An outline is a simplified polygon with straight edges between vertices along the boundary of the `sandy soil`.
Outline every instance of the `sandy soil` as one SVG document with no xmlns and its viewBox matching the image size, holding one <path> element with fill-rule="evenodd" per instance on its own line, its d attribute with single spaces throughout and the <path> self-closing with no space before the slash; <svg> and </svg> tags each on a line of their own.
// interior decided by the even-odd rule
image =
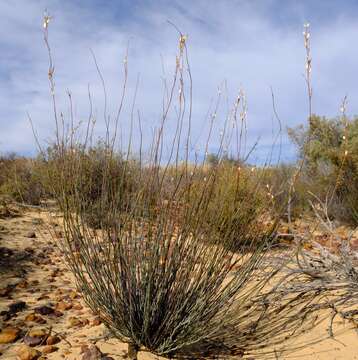
<svg viewBox="0 0 358 360">
<path fill-rule="evenodd" d="M 127 359 L 127 345 L 113 339 L 100 339 L 105 333 L 104 325 L 100 321 L 85 305 L 77 292 L 71 275 L 67 269 L 53 239 L 43 225 L 49 220 L 47 213 L 34 210 L 29 210 L 14 217 L 15 213 L 8 217 L 0 218 L 0 248 L 1 252 L 0 263 L 0 326 L 2 330 L 0 334 L 0 342 L 10 342 L 0 345 L 0 359 L 31 359 L 31 348 L 34 356 L 43 359 Z M 284 356 L 277 355 L 277 359 L 302 359 L 308 360 L 319 359 L 358 359 L 358 333 L 353 324 L 337 319 L 335 323 L 336 338 L 323 340 L 313 345 Z M 327 337 L 328 320 L 301 338 L 300 342 Z M 140 352 L 138 359 L 160 359 L 146 352 Z M 25 346 L 24 342 L 30 344 L 39 343 L 30 348 Z M 99 351 L 92 347 L 92 343 L 96 345 Z M 61 237 L 60 226 L 57 234 Z"/>
</svg>

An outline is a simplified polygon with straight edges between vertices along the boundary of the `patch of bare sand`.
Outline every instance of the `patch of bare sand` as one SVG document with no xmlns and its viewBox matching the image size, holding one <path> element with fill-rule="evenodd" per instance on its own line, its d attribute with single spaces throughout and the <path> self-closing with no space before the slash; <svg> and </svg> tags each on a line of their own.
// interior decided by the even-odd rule
<svg viewBox="0 0 358 360">
<path fill-rule="evenodd" d="M 85 304 L 75 289 L 73 278 L 65 266 L 62 257 L 48 231 L 39 225 L 49 220 L 46 212 L 28 211 L 21 216 L 0 219 L 0 248 L 2 252 L 0 266 L 0 308 L 1 316 L 0 325 L 3 332 L 13 329 L 12 336 L 3 338 L 6 343 L 0 345 L 0 359 L 18 359 L 20 355 L 25 356 L 31 353 L 24 353 L 24 344 L 33 345 L 25 350 L 33 349 L 41 359 L 68 360 L 85 359 L 92 344 L 96 344 L 104 359 L 127 359 L 127 345 L 114 339 L 104 339 L 105 327 Z M 352 329 L 352 324 L 337 318 L 335 322 L 336 339 L 327 339 L 286 355 L 276 354 L 279 359 L 303 359 L 308 360 L 331 359 L 358 359 L 358 338 L 357 329 Z M 304 342 L 319 338 L 327 337 L 327 329 L 329 322 L 328 320 L 296 341 Z M 160 359 L 142 350 L 137 358 L 145 360 Z"/>
</svg>

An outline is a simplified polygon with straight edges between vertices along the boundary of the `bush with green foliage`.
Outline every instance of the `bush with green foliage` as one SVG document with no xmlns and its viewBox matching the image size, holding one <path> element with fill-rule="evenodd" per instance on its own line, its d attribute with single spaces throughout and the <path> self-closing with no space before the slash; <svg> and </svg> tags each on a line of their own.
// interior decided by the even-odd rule
<svg viewBox="0 0 358 360">
<path fill-rule="evenodd" d="M 275 211 L 281 213 L 284 221 L 289 221 L 289 211 L 291 220 L 301 217 L 310 212 L 310 207 L 307 198 L 307 184 L 303 181 L 304 177 L 301 171 L 295 179 L 295 175 L 297 172 L 297 166 L 294 164 L 282 164 L 265 169 L 263 176 L 265 180 L 266 187 L 274 197 L 272 203 L 273 207 Z M 286 208 L 283 212 L 282 207 Z"/>
<path fill-rule="evenodd" d="M 208 203 L 207 216 L 207 225 L 210 230 L 215 232 L 216 236 L 210 238 L 218 243 L 223 244 L 233 251 L 242 250 L 246 248 L 251 249 L 254 244 L 260 246 L 267 239 L 269 227 L 264 225 L 270 217 L 273 219 L 277 216 L 273 213 L 274 208 L 272 198 L 268 193 L 260 176 L 257 169 L 247 166 L 239 166 L 233 161 L 229 161 L 225 158 L 216 165 L 216 176 L 217 178 Z"/>
<path fill-rule="evenodd" d="M 114 191 L 117 196 L 116 211 L 120 212 L 128 212 L 132 205 L 129 199 L 130 194 L 138 189 L 140 178 L 138 175 L 138 165 L 135 160 L 124 159 L 121 153 L 112 151 L 106 147 L 105 142 L 100 141 L 95 145 L 85 148 L 81 146 L 74 146 L 70 149 L 60 150 L 58 146 L 54 146 L 47 149 L 46 153 L 42 154 L 43 163 L 46 164 L 43 179 L 43 186 L 49 191 L 58 194 L 66 190 L 60 180 L 64 175 L 65 168 L 77 176 L 68 177 L 67 187 L 71 190 L 71 195 L 81 198 L 81 210 L 83 218 L 90 226 L 96 229 L 102 228 L 103 222 L 108 221 L 107 215 L 110 211 L 107 197 L 108 198 Z M 105 198 L 103 191 L 106 187 L 107 195 Z"/>
<path fill-rule="evenodd" d="M 43 187 L 43 183 L 41 178 L 42 174 L 42 163 L 38 159 L 34 159 L 17 156 L 16 154 L 11 154 L 9 155 L 0 157 L 0 195 L 5 196 L 16 201 L 32 205 L 39 205 L 42 199 L 46 198 L 46 193 Z"/>
<path fill-rule="evenodd" d="M 342 118 L 329 119 L 313 115 L 311 118 L 307 127 L 300 126 L 294 129 L 289 129 L 289 135 L 299 151 L 300 156 L 304 161 L 304 165 L 300 180 L 306 185 L 306 189 L 323 200 L 328 198 L 330 215 L 334 218 L 356 224 L 358 223 L 358 118 L 354 118 L 350 120 Z"/>
</svg>

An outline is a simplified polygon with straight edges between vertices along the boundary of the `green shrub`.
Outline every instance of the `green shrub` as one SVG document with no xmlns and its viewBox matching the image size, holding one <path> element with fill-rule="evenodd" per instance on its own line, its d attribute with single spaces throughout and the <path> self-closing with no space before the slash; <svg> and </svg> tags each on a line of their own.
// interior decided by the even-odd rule
<svg viewBox="0 0 358 360">
<path fill-rule="evenodd" d="M 120 213 L 129 211 L 131 204 L 129 200 L 129 195 L 138 188 L 138 164 L 133 160 L 127 160 L 119 153 L 110 152 L 103 142 L 98 141 L 97 145 L 84 149 L 78 146 L 67 149 L 65 153 L 60 153 L 55 146 L 48 149 L 44 157 L 43 163 L 46 163 L 47 179 L 43 184 L 47 190 L 57 194 L 67 190 L 65 189 L 61 179 L 66 176 L 67 180 L 66 186 L 71 190 L 71 194 L 77 198 L 81 199 L 81 211 L 83 215 L 83 219 L 92 227 L 97 229 L 102 228 L 103 222 L 108 221 L 109 206 L 116 206 L 116 210 Z M 116 193 L 118 203 L 109 205 L 108 200 L 111 197 L 112 193 Z"/>
<path fill-rule="evenodd" d="M 288 221 L 289 213 L 290 212 L 291 220 L 301 217 L 306 213 L 310 211 L 310 207 L 307 198 L 307 180 L 302 172 L 298 173 L 298 176 L 293 180 L 297 171 L 297 166 L 293 164 L 281 164 L 275 167 L 271 167 L 265 170 L 264 175 L 266 186 L 270 191 L 274 197 L 273 202 L 273 207 L 277 213 L 281 213 L 283 221 Z M 292 182 L 293 183 L 292 192 L 290 189 Z"/>
<path fill-rule="evenodd" d="M 330 214 L 333 218 L 355 224 L 358 224 L 358 118 L 354 118 L 350 120 L 343 119 L 328 119 L 324 117 L 312 116 L 310 120 L 307 128 L 301 126 L 294 129 L 289 129 L 289 134 L 292 140 L 298 148 L 300 156 L 304 161 L 304 167 L 301 175 L 301 179 L 306 186 L 307 190 L 314 194 L 324 201 L 327 197 L 329 204 L 329 210 Z"/>
<path fill-rule="evenodd" d="M 246 248 L 250 249 L 254 246 L 259 246 L 269 238 L 269 226 L 263 225 L 269 223 L 270 215 L 272 220 L 276 216 L 272 213 L 273 207 L 272 198 L 265 188 L 257 169 L 246 166 L 238 166 L 232 161 L 228 161 L 224 158 L 216 167 L 215 171 L 216 175 L 216 181 L 209 200 L 206 218 L 206 224 L 209 230 L 215 233 L 215 237 L 210 237 L 217 243 L 223 244 L 233 251 Z"/>
<path fill-rule="evenodd" d="M 41 163 L 36 159 L 15 156 L 15 153 L 7 156 L 2 156 L 0 159 L 0 194 L 16 201 L 22 202 L 33 205 L 39 205 L 42 199 L 46 197 L 41 178 Z"/>
</svg>

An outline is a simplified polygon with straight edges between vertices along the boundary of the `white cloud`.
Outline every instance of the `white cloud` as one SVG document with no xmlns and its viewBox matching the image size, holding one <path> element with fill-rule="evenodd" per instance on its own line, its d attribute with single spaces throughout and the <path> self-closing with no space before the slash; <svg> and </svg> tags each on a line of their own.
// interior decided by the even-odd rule
<svg viewBox="0 0 358 360">
<path fill-rule="evenodd" d="M 50 38 L 56 66 L 56 83 L 60 107 L 67 116 L 66 90 L 70 89 L 73 95 L 75 113 L 78 119 L 84 119 L 88 114 L 87 84 L 90 83 L 99 124 L 102 120 L 103 98 L 100 83 L 89 49 L 94 50 L 105 79 L 109 98 L 109 112 L 113 113 L 120 97 L 123 60 L 128 40 L 130 44 L 128 101 L 122 122 L 123 128 L 128 127 L 130 107 L 138 72 L 141 78 L 137 102 L 146 128 L 150 129 L 159 120 L 161 101 L 163 93 L 161 55 L 170 80 L 174 64 L 178 37 L 174 28 L 167 23 L 168 18 L 188 34 L 188 46 L 194 85 L 194 138 L 199 134 L 212 97 L 216 95 L 218 85 L 226 79 L 231 102 L 242 87 L 246 92 L 248 99 L 248 124 L 252 140 L 261 134 L 263 146 L 269 144 L 272 139 L 272 110 L 270 86 L 274 89 L 277 107 L 284 125 L 292 126 L 304 121 L 307 111 L 307 99 L 303 77 L 304 55 L 302 40 L 302 23 L 306 14 L 304 8 L 298 7 L 300 15 L 283 24 L 270 9 L 276 2 L 268 1 L 264 7 L 261 2 L 228 1 L 217 2 L 203 1 L 159 2 L 135 7 L 135 15 L 125 16 L 125 6 L 119 19 L 109 16 L 111 9 L 90 7 L 82 8 L 75 2 L 18 0 L 0 2 L 0 50 L 4 55 L 0 63 L 0 151 L 32 152 L 35 147 L 26 112 L 31 114 L 41 139 L 47 139 L 53 132 L 54 126 L 47 77 L 47 56 L 42 37 L 41 23 L 43 10 L 47 7 L 54 17 L 50 27 Z M 353 45 L 358 33 L 358 24 L 349 17 L 341 14 L 329 22 L 312 24 L 314 112 L 331 116 L 338 114 L 339 104 L 345 93 L 349 96 L 349 113 L 358 113 L 358 95 L 354 77 L 358 53 Z"/>
</svg>

